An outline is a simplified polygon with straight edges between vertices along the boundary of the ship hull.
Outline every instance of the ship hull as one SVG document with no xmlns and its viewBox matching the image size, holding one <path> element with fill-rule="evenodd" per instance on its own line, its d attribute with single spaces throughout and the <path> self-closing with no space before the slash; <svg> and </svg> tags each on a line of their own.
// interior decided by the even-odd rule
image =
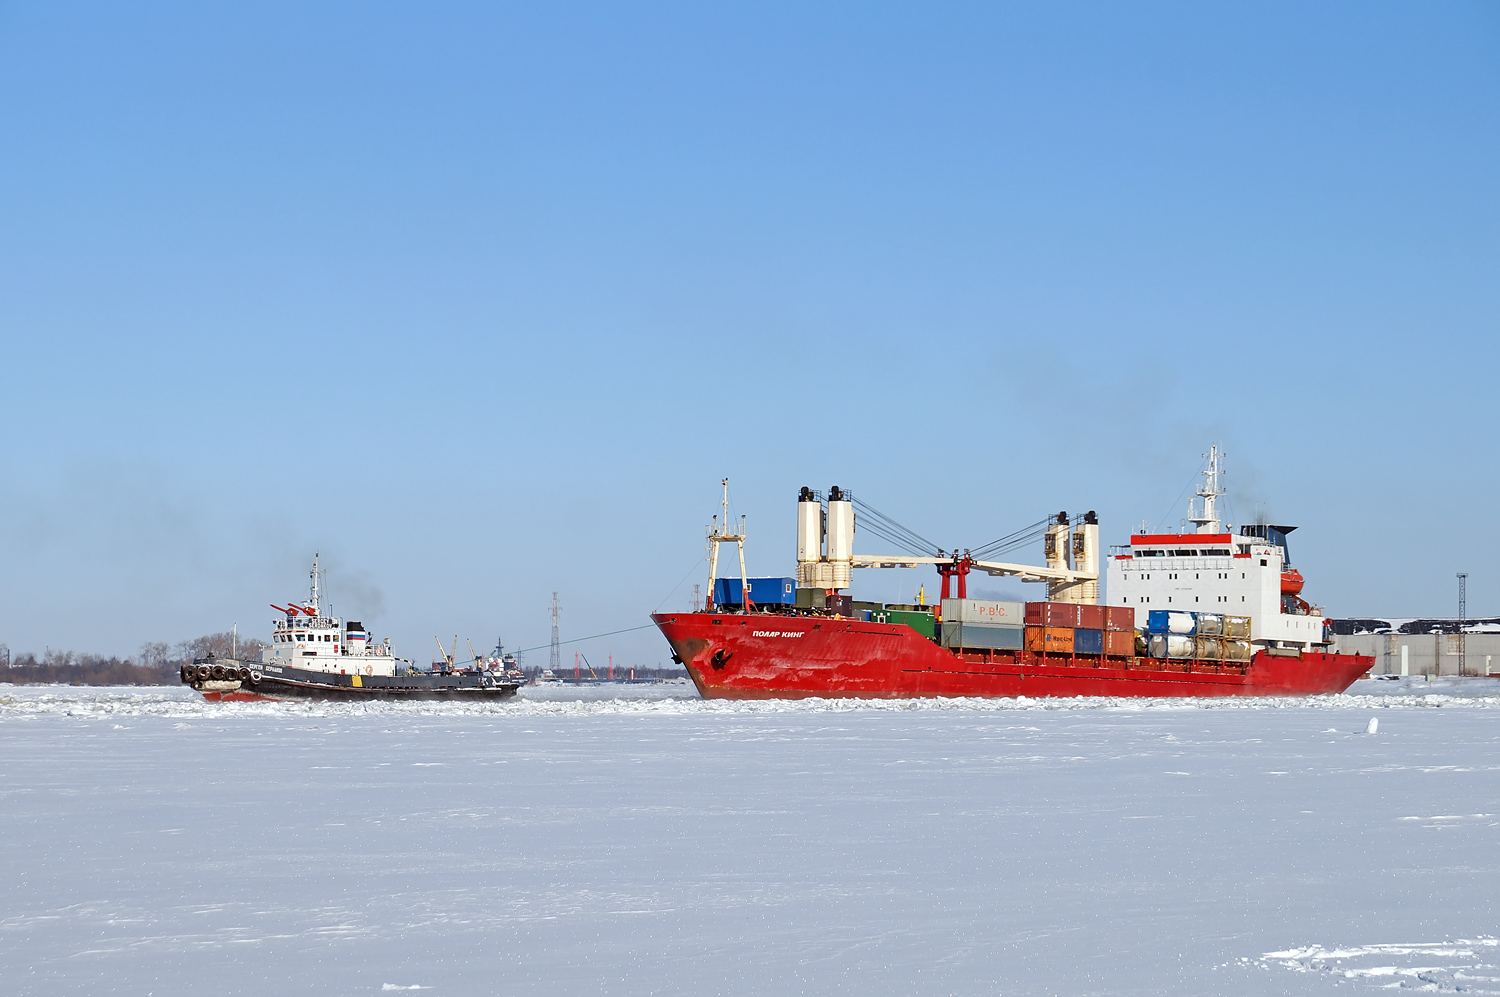
<svg viewBox="0 0 1500 997">
<path fill-rule="evenodd" d="M 751 614 L 657 614 L 652 617 L 705 699 L 737 699 L 981 697 L 1176 697 L 1306 695 L 1342 692 L 1374 664 L 1371 656 L 1261 650 L 1249 662 L 1217 662 L 1181 659 L 1034 653 L 1023 651 L 955 651 L 943 648 L 904 625 L 877 624 L 839 618 Z"/>
<path fill-rule="evenodd" d="M 427 674 L 388 676 L 346 675 L 222 659 L 219 664 L 251 671 L 248 679 L 195 679 L 188 683 L 211 702 L 287 701 L 445 701 L 452 702 L 499 701 L 514 697 L 522 682 L 497 678 L 481 673 Z"/>
</svg>

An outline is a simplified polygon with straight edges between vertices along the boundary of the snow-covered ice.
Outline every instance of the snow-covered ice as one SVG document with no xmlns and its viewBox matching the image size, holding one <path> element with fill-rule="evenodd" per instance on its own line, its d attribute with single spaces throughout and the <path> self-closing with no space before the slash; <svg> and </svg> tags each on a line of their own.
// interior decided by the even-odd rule
<svg viewBox="0 0 1500 997">
<path fill-rule="evenodd" d="M 702 703 L 681 685 L 545 692 L 513 703 L 471 706 L 207 704 L 186 690 L 0 687 L 0 991 L 9 994 L 391 993 L 478 994 L 1315 994 L 1403 989 L 1500 994 L 1495 894 L 1500 883 L 1500 682 L 1359 682 L 1349 695 L 1296 700 L 1138 701 L 1133 700 Z"/>
</svg>

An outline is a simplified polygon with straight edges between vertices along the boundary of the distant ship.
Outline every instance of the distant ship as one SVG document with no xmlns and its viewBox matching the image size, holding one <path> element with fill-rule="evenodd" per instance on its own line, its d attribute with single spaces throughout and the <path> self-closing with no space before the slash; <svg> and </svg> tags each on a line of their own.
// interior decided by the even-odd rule
<svg viewBox="0 0 1500 997">
<path fill-rule="evenodd" d="M 270 606 L 283 615 L 275 623 L 271 645 L 262 650 L 259 662 L 212 656 L 195 660 L 181 669 L 181 681 L 200 692 L 208 701 L 307 700 L 400 700 L 493 701 L 514 697 L 523 680 L 507 671 L 502 653 L 500 667 L 491 666 L 488 659 L 473 662 L 474 668 L 457 668 L 448 663 L 429 671 L 416 669 L 409 660 L 395 657 L 388 638 L 375 645 L 361 623 L 323 614 L 319 606 L 320 570 L 316 555 L 312 567 L 310 596 L 305 605 Z"/>
</svg>

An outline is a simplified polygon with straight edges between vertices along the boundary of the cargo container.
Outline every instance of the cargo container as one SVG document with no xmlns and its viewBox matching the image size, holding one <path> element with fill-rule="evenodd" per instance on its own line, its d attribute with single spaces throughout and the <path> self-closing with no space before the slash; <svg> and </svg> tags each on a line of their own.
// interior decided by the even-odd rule
<svg viewBox="0 0 1500 997">
<path fill-rule="evenodd" d="M 1224 618 L 1221 614 L 1200 612 L 1194 614 L 1197 622 L 1195 632 L 1196 636 L 1213 637 L 1224 636 Z"/>
<path fill-rule="evenodd" d="M 1169 634 L 1183 636 L 1195 634 L 1195 622 L 1194 613 L 1182 611 L 1152 610 L 1148 614 L 1147 631 L 1152 634 Z"/>
<path fill-rule="evenodd" d="M 1049 652 L 1072 653 L 1074 649 L 1074 629 L 1065 627 L 1026 626 L 1025 631 L 1025 649 L 1034 652 Z"/>
<path fill-rule="evenodd" d="M 1132 630 L 1123 630 L 1116 629 L 1103 631 L 1104 653 L 1108 655 L 1130 656 L 1136 653 L 1136 633 Z"/>
<path fill-rule="evenodd" d="M 796 579 L 789 577 L 756 577 L 748 579 L 752 603 L 759 605 L 797 605 Z M 717 606 L 741 605 L 741 578 L 716 578 L 714 586 L 714 601 Z"/>
<path fill-rule="evenodd" d="M 826 596 L 825 611 L 840 616 L 854 618 L 853 598 L 849 596 L 831 594 Z M 752 600 L 754 597 L 754 590 L 752 586 Z"/>
<path fill-rule="evenodd" d="M 1195 651 L 1195 642 L 1193 637 L 1173 634 L 1152 634 L 1149 639 L 1150 656 L 1154 658 L 1193 658 Z"/>
<path fill-rule="evenodd" d="M 1225 639 L 1224 646 L 1225 660 L 1232 661 L 1247 662 L 1253 658 L 1253 649 L 1251 644 L 1248 640 L 1232 639 Z"/>
<path fill-rule="evenodd" d="M 1077 626 L 1090 629 L 1101 630 L 1105 627 L 1105 607 L 1099 605 L 1081 604 L 1078 607 L 1079 621 Z"/>
<path fill-rule="evenodd" d="M 1081 654 L 1104 654 L 1104 633 L 1102 629 L 1081 627 L 1074 630 L 1074 652 Z"/>
<path fill-rule="evenodd" d="M 941 642 L 944 647 L 1003 650 L 1021 650 L 1024 643 L 1024 631 L 1022 627 L 1000 626 L 944 621 L 941 625 Z"/>
<path fill-rule="evenodd" d="M 795 595 L 796 601 L 795 605 L 799 608 L 821 610 L 826 608 L 826 590 L 819 588 L 797 588 Z M 752 589 L 752 598 L 754 594 Z"/>
<path fill-rule="evenodd" d="M 1247 616 L 1225 615 L 1224 636 L 1229 638 L 1249 640 L 1251 636 L 1251 617 Z"/>
<path fill-rule="evenodd" d="M 1133 608 L 1126 606 L 1105 606 L 1105 630 L 1134 631 L 1136 626 L 1135 621 L 1135 612 Z"/>
<path fill-rule="evenodd" d="M 1194 653 L 1197 658 L 1203 660 L 1222 660 L 1224 656 L 1224 643 L 1222 638 L 1215 636 L 1195 636 L 1194 641 L 1195 649 Z M 1210 625 L 1218 625 L 1218 621 Z"/>
<path fill-rule="evenodd" d="M 944 599 L 941 605 L 942 618 L 944 622 L 980 623 L 994 625 L 1023 626 L 1024 603 L 970 599 Z"/>
<path fill-rule="evenodd" d="M 1025 606 L 1025 623 L 1029 626 L 1058 627 L 1077 627 L 1079 623 L 1079 615 L 1080 605 L 1073 603 L 1043 602 L 1027 602 Z"/>
<path fill-rule="evenodd" d="M 932 613 L 926 612 L 903 610 L 884 610 L 880 615 L 884 617 L 883 622 L 909 626 L 923 636 L 929 639 L 933 639 L 935 634 L 935 618 Z M 1019 641 L 1016 646 L 1020 646 Z"/>
</svg>

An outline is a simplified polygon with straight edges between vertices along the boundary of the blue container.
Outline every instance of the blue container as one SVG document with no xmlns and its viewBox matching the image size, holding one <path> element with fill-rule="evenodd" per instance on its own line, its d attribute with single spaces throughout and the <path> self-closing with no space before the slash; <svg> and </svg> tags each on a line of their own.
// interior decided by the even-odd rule
<svg viewBox="0 0 1500 997">
<path fill-rule="evenodd" d="M 1146 631 L 1151 634 L 1168 634 L 1184 636 L 1194 635 L 1196 628 L 1196 616 L 1193 612 L 1172 610 L 1149 610 Z"/>
<path fill-rule="evenodd" d="M 1102 630 L 1083 628 L 1075 628 L 1074 633 L 1074 653 L 1089 654 L 1103 654 L 1104 643 Z"/>
<path fill-rule="evenodd" d="M 752 603 L 759 605 L 795 605 L 796 599 L 795 577 L 759 577 L 748 579 Z M 741 579 L 737 578 L 716 578 L 714 594 L 715 605 L 741 605 Z"/>
</svg>

